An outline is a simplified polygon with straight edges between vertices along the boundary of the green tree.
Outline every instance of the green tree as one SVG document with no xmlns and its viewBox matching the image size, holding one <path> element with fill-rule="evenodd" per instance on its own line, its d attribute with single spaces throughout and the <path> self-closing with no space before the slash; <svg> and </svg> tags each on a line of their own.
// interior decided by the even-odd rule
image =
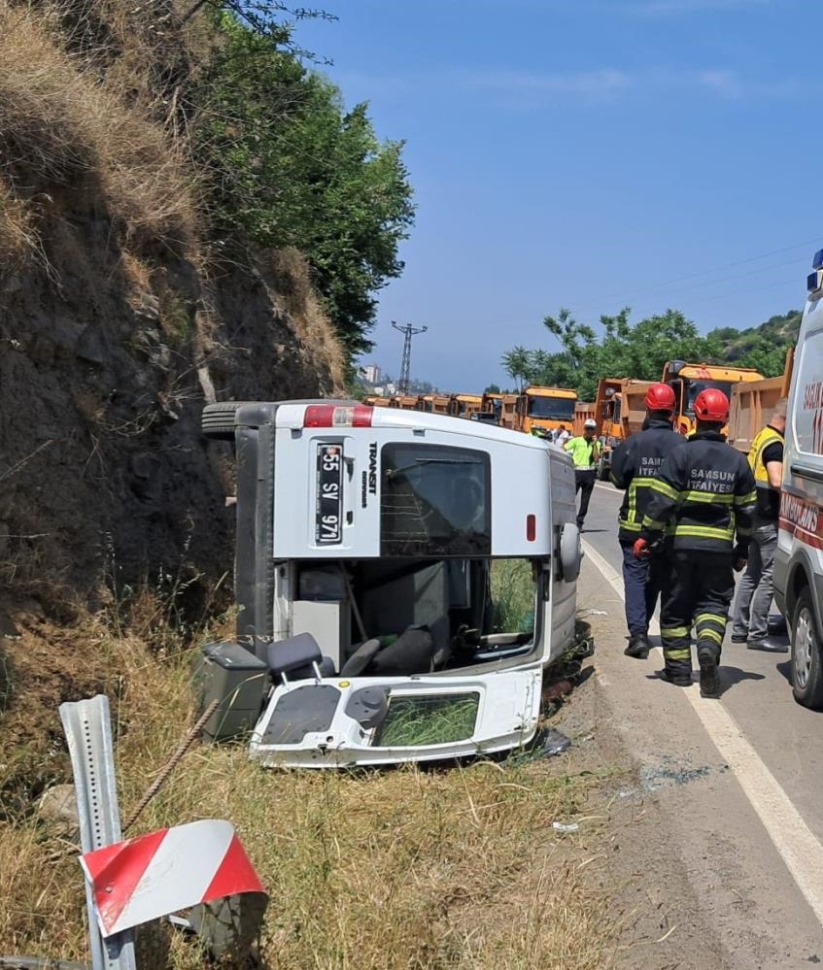
<svg viewBox="0 0 823 970">
<path fill-rule="evenodd" d="M 413 224 L 412 192 L 402 157 L 403 142 L 378 141 L 363 103 L 346 111 L 339 89 L 319 75 L 308 72 L 288 46 L 290 29 L 273 21 L 266 32 L 249 29 L 234 14 L 222 12 L 216 22 L 215 47 L 208 67 L 198 81 L 197 101 L 204 105 L 194 124 L 195 149 L 211 177 L 209 185 L 217 222 L 223 229 L 228 247 L 241 248 L 249 243 L 266 247 L 296 246 L 308 259 L 314 282 L 351 357 L 373 347 L 367 335 L 374 323 L 379 289 L 403 271 L 397 249 Z"/>
<path fill-rule="evenodd" d="M 660 378 L 665 362 L 674 359 L 715 362 L 723 359 L 723 343 L 711 336 L 704 337 L 699 334 L 694 324 L 678 311 L 669 309 L 663 314 L 646 318 L 635 324 L 630 323 L 630 308 L 624 308 L 612 316 L 605 315 L 600 318 L 600 333 L 591 326 L 578 322 L 567 308 L 562 308 L 556 316 L 547 316 L 542 323 L 559 342 L 562 350 L 556 353 L 519 347 L 512 350 L 521 373 L 529 383 L 575 388 L 580 399 L 594 401 L 598 382 L 603 377 L 655 380 Z"/>
<path fill-rule="evenodd" d="M 800 310 L 790 310 L 786 313 L 773 316 L 768 320 L 755 327 L 740 330 L 728 327 L 720 328 L 710 331 L 708 337 L 719 341 L 722 345 L 724 358 L 737 366 L 755 368 L 767 377 L 783 374 L 787 350 L 796 345 L 802 314 Z"/>
<path fill-rule="evenodd" d="M 528 382 L 529 364 L 529 358 L 530 352 L 521 346 L 517 346 L 503 355 L 501 362 L 507 374 L 514 380 L 518 391 L 522 390 L 523 386 Z"/>
</svg>

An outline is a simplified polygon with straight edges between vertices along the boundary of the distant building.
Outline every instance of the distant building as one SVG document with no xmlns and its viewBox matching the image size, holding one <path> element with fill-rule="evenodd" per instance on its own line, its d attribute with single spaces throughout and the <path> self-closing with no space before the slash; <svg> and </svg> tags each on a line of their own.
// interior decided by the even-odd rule
<svg viewBox="0 0 823 970">
<path fill-rule="evenodd" d="M 381 372 L 380 367 L 374 363 L 360 368 L 360 372 L 364 380 L 371 385 L 375 385 L 380 382 Z"/>
</svg>

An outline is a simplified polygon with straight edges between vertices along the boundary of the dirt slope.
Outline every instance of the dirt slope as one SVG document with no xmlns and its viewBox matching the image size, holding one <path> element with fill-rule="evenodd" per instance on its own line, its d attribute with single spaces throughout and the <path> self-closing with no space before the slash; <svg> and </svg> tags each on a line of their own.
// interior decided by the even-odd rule
<svg viewBox="0 0 823 970">
<path fill-rule="evenodd" d="M 306 264 L 297 252 L 257 252 L 230 259 L 202 213 L 198 178 L 182 135 L 179 79 L 196 38 L 196 20 L 184 27 L 173 0 L 0 2 L 0 630 L 23 639 L 0 639 L 0 712 L 5 747 L 12 752 L 20 738 L 40 753 L 59 735 L 56 703 L 97 691 L 106 680 L 89 629 L 92 615 L 116 616 L 143 583 L 193 623 L 223 576 L 223 602 L 229 602 L 232 555 L 232 513 L 223 500 L 231 488 L 218 445 L 207 445 L 198 430 L 202 406 L 212 400 L 312 397 L 341 391 L 344 355 L 310 287 Z M 0 750 L 2 789 L 16 773 Z"/>
</svg>

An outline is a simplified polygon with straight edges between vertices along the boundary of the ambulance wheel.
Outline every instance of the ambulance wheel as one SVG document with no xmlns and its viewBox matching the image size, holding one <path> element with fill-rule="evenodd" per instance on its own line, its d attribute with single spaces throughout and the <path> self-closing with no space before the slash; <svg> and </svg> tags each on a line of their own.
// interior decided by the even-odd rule
<svg viewBox="0 0 823 970">
<path fill-rule="evenodd" d="M 806 708 L 823 709 L 823 658 L 821 654 L 823 643 L 817 623 L 812 598 L 809 590 L 806 586 L 799 595 L 792 620 L 791 637 L 791 677 L 794 699 Z"/>
<path fill-rule="evenodd" d="M 202 413 L 201 426 L 202 431 L 205 436 L 212 439 L 234 441 L 235 433 L 235 415 L 237 410 L 247 402 L 230 401 L 232 402 L 219 402 L 206 405 Z"/>
</svg>

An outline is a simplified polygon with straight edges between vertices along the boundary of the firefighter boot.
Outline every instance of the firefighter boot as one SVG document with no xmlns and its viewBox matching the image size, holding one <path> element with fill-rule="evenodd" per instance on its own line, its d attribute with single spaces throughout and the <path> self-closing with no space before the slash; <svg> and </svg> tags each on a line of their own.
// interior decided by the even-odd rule
<svg viewBox="0 0 823 970">
<path fill-rule="evenodd" d="M 700 669 L 700 691 L 701 697 L 710 698 L 720 698 L 720 685 L 718 669 L 720 650 L 714 642 L 704 640 L 697 643 L 697 656 Z"/>
<path fill-rule="evenodd" d="M 633 658 L 642 659 L 647 659 L 649 655 L 651 645 L 646 634 L 635 634 L 630 636 L 628 644 L 624 651 L 625 655 Z"/>
</svg>

